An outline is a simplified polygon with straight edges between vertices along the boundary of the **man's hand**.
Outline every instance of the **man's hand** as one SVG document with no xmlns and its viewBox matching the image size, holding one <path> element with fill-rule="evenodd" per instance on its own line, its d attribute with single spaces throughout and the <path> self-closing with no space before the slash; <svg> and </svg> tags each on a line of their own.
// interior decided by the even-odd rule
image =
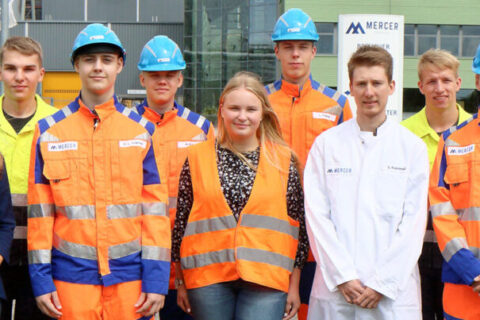
<svg viewBox="0 0 480 320">
<path fill-rule="evenodd" d="M 473 291 L 479 294 L 480 296 L 480 275 L 478 275 L 478 276 L 474 278 L 474 282 L 472 284 Z"/>
<path fill-rule="evenodd" d="M 353 301 L 358 297 L 364 292 L 365 288 L 361 282 L 357 279 L 353 280 L 351 280 L 343 283 L 337 286 L 337 287 L 343 296 L 345 298 L 346 302 L 351 304 L 355 302 Z"/>
<path fill-rule="evenodd" d="M 39 296 L 35 298 L 37 303 L 38 308 L 46 315 L 57 319 L 61 317 L 63 315 L 60 311 L 62 308 L 56 291 L 49 293 Z"/>
<path fill-rule="evenodd" d="M 186 288 L 184 284 L 181 284 L 177 289 L 177 305 L 186 313 L 192 315 L 191 308 L 188 297 Z"/>
<path fill-rule="evenodd" d="M 371 309 L 376 308 L 381 299 L 382 299 L 383 295 L 376 291 L 368 287 L 366 287 L 362 294 L 356 298 L 355 298 L 353 302 L 357 305 L 363 308 Z"/>
<path fill-rule="evenodd" d="M 165 296 L 160 294 L 152 293 L 146 293 L 142 292 L 139 298 L 134 306 L 135 308 L 139 308 L 136 312 L 141 314 L 146 317 L 152 316 L 159 311 L 164 306 Z"/>
</svg>

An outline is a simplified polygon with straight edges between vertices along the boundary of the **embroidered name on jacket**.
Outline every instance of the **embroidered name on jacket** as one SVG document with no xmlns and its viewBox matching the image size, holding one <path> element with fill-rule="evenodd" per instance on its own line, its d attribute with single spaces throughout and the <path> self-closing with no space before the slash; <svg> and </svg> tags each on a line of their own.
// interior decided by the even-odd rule
<svg viewBox="0 0 480 320">
<path fill-rule="evenodd" d="M 177 147 L 180 148 L 186 148 L 188 147 L 199 143 L 203 141 L 178 141 L 177 143 Z"/>
<path fill-rule="evenodd" d="M 321 119 L 328 120 L 334 122 L 336 121 L 336 116 L 332 114 L 324 112 L 312 112 L 312 117 L 315 119 Z"/>
<path fill-rule="evenodd" d="M 462 155 L 474 152 L 475 148 L 475 146 L 476 145 L 472 144 L 464 147 L 456 147 L 454 146 L 448 147 L 447 155 Z"/>
<path fill-rule="evenodd" d="M 133 139 L 135 140 L 125 140 L 119 141 L 119 147 L 123 148 L 132 147 L 137 147 L 146 148 L 147 143 L 143 140 Z"/>
<path fill-rule="evenodd" d="M 78 143 L 75 141 L 69 141 L 67 142 L 62 142 L 52 143 L 48 143 L 48 151 L 57 152 L 72 150 L 77 150 L 78 148 Z"/>
<path fill-rule="evenodd" d="M 351 174 L 353 170 L 351 169 L 353 168 L 341 167 L 337 167 L 335 168 L 328 168 L 326 169 L 326 173 L 327 175 L 344 174 Z"/>
<path fill-rule="evenodd" d="M 387 165 L 387 170 L 395 172 L 401 172 L 406 171 L 407 168 L 404 166 Z"/>
</svg>

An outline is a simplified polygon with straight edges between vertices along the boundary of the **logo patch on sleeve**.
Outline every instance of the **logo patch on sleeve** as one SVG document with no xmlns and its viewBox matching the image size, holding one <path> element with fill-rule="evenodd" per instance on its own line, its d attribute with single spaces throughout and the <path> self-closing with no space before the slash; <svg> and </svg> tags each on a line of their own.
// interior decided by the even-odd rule
<svg viewBox="0 0 480 320">
<path fill-rule="evenodd" d="M 335 122 L 337 117 L 335 117 L 337 116 L 332 114 L 324 112 L 312 112 L 312 117 L 315 119 L 322 119 L 330 121 Z"/>
<path fill-rule="evenodd" d="M 123 140 L 119 141 L 119 147 L 121 148 L 136 147 L 140 147 L 144 149 L 146 148 L 147 144 L 147 142 L 143 140 L 135 139 L 131 140 Z"/>
<path fill-rule="evenodd" d="M 461 147 L 453 146 L 448 147 L 447 152 L 448 155 L 463 155 L 468 154 L 474 152 L 475 148 L 475 145 L 473 144 L 470 145 Z"/>
<path fill-rule="evenodd" d="M 54 152 L 58 152 L 72 150 L 78 150 L 78 143 L 75 141 L 69 141 L 65 142 L 54 142 L 48 143 L 48 151 Z"/>
</svg>

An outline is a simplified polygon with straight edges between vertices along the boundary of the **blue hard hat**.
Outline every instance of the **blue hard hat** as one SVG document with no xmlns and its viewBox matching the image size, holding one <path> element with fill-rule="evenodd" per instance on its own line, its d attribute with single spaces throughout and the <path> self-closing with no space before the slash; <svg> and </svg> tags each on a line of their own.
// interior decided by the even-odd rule
<svg viewBox="0 0 480 320">
<path fill-rule="evenodd" d="M 141 52 L 139 61 L 137 66 L 140 71 L 166 71 L 183 70 L 186 68 L 186 64 L 179 48 L 177 44 L 167 36 L 159 35 L 149 40 Z"/>
<path fill-rule="evenodd" d="M 118 37 L 113 30 L 103 25 L 104 24 L 94 23 L 87 26 L 79 33 L 73 43 L 72 52 L 70 56 L 72 64 L 74 64 L 75 57 L 80 49 L 90 45 L 104 45 L 117 47 L 121 53 L 123 60 L 123 64 L 125 64 L 126 56 L 126 52 L 121 43 Z"/>
<path fill-rule="evenodd" d="M 309 15 L 304 12 L 300 9 L 296 8 L 292 8 L 287 11 L 279 17 L 277 21 L 271 38 L 273 42 L 288 40 L 299 40 L 318 41 L 319 37 L 314 23 Z"/>
<path fill-rule="evenodd" d="M 472 71 L 477 74 L 480 74 L 480 45 L 479 45 L 476 51 L 476 53 L 473 59 L 472 67 Z"/>
</svg>

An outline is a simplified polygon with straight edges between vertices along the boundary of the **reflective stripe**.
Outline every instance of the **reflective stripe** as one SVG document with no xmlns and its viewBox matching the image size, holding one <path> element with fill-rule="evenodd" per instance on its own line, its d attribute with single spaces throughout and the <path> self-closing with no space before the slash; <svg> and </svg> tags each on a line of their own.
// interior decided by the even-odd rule
<svg viewBox="0 0 480 320">
<path fill-rule="evenodd" d="M 57 142 L 61 140 L 57 137 L 53 135 L 47 131 L 47 132 L 42 133 L 39 140 L 41 141 L 39 142 Z"/>
<path fill-rule="evenodd" d="M 149 133 L 147 132 L 141 134 L 136 136 L 135 139 L 146 140 L 144 141 L 149 141 L 151 137 Z M 131 109 L 136 111 L 136 108 L 133 108 Z"/>
<path fill-rule="evenodd" d="M 189 113 L 190 115 L 190 110 L 187 108 L 185 108 L 183 114 L 182 112 L 181 118 L 185 119 L 187 120 Z"/>
<path fill-rule="evenodd" d="M 25 226 L 16 226 L 14 230 L 14 233 L 13 238 L 16 239 L 27 239 L 27 227 Z"/>
<path fill-rule="evenodd" d="M 337 116 L 338 116 L 342 113 L 343 109 L 341 106 L 337 105 L 336 106 L 329 108 L 321 112 L 323 112 L 333 114 Z M 340 94 L 338 91 L 335 93 L 338 93 L 340 98 Z M 338 100 L 337 98 L 336 100 Z"/>
<path fill-rule="evenodd" d="M 58 235 L 54 234 L 53 241 L 53 245 L 56 249 L 65 254 L 74 257 L 81 258 L 91 260 L 97 260 L 97 250 L 95 247 L 71 242 L 61 239 Z"/>
<path fill-rule="evenodd" d="M 453 255 L 463 248 L 467 249 L 469 248 L 465 238 L 453 238 L 446 244 L 444 250 L 442 251 L 442 255 L 447 262 L 451 259 Z"/>
<path fill-rule="evenodd" d="M 168 200 L 169 201 L 168 204 L 168 209 L 176 209 L 177 205 L 177 197 L 169 197 Z"/>
<path fill-rule="evenodd" d="M 142 258 L 145 259 L 161 261 L 170 261 L 171 259 L 171 250 L 167 248 L 163 248 L 155 246 L 143 246 L 141 247 L 142 253 Z"/>
<path fill-rule="evenodd" d="M 144 127 L 146 127 L 149 122 L 144 118 L 142 117 L 139 122 L 139 124 L 143 126 Z"/>
<path fill-rule="evenodd" d="M 434 230 L 426 230 L 426 232 L 424 236 L 424 242 L 435 243 L 437 243 L 437 239 Z"/>
<path fill-rule="evenodd" d="M 206 118 L 202 116 L 200 116 L 195 124 L 196 126 L 201 128 L 206 120 Z"/>
<path fill-rule="evenodd" d="M 185 232 L 184 236 L 188 236 L 196 234 L 224 230 L 231 229 L 236 227 L 237 222 L 232 214 L 227 216 L 219 217 L 190 222 L 188 222 Z"/>
<path fill-rule="evenodd" d="M 242 226 L 250 227 L 255 228 L 261 228 L 276 231 L 287 234 L 291 236 L 295 239 L 298 239 L 299 229 L 298 227 L 292 225 L 287 221 L 268 216 L 257 215 L 251 214 L 243 214 L 240 224 Z"/>
<path fill-rule="evenodd" d="M 61 109 L 61 110 L 63 113 L 65 117 L 67 117 L 71 115 L 72 113 L 72 112 L 68 106 Z"/>
<path fill-rule="evenodd" d="M 29 205 L 27 210 L 28 214 L 28 218 L 36 218 L 49 217 L 53 217 L 54 208 L 54 204 L 36 204 L 32 205 Z"/>
<path fill-rule="evenodd" d="M 56 207 L 56 212 L 66 217 L 71 220 L 84 219 L 95 219 L 95 207 L 92 205 L 77 205 L 79 206 L 74 206 Z"/>
<path fill-rule="evenodd" d="M 168 212 L 166 204 L 162 202 L 157 202 L 153 203 L 143 203 L 142 206 L 142 210 L 144 215 L 164 216 L 168 216 Z"/>
<path fill-rule="evenodd" d="M 27 195 L 25 194 L 11 194 L 12 204 L 14 206 L 24 206 L 24 207 L 28 205 L 27 199 Z"/>
<path fill-rule="evenodd" d="M 140 239 L 135 239 L 135 240 L 128 242 L 116 245 L 109 247 L 108 251 L 109 259 L 116 259 L 120 258 L 136 253 L 140 252 L 141 248 Z"/>
<path fill-rule="evenodd" d="M 292 271 L 295 261 L 286 256 L 276 253 L 264 250 L 250 248 L 240 247 L 237 250 L 237 259 L 240 259 L 255 262 L 264 263 L 280 267 L 287 270 Z"/>
<path fill-rule="evenodd" d="M 198 268 L 212 264 L 217 263 L 231 262 L 235 262 L 235 254 L 234 249 L 223 249 L 225 250 L 214 251 L 202 254 L 194 255 L 181 258 L 181 265 L 183 269 L 189 269 Z"/>
<path fill-rule="evenodd" d="M 448 138 L 447 139 L 446 141 L 445 139 L 445 143 L 444 143 L 446 147 L 457 146 L 458 146 L 460 145 L 456 142 Z M 456 132 L 456 128 L 453 127 L 450 129 L 451 131 L 452 134 L 455 130 Z"/>
<path fill-rule="evenodd" d="M 29 250 L 28 253 L 28 260 L 29 264 L 38 264 L 51 263 L 51 250 Z"/>
<path fill-rule="evenodd" d="M 137 217 L 141 215 L 141 208 L 140 204 L 120 204 L 118 205 L 111 205 L 107 206 L 107 215 L 108 219 L 115 219 L 130 218 Z"/>
<path fill-rule="evenodd" d="M 439 203 L 431 206 L 430 209 L 433 218 L 434 218 L 438 216 L 451 214 L 455 214 L 457 213 L 450 201 L 446 201 L 448 202 Z"/>
<path fill-rule="evenodd" d="M 480 248 L 476 247 L 474 247 L 470 246 L 469 248 L 477 259 L 480 258 Z"/>
<path fill-rule="evenodd" d="M 469 207 L 471 208 L 467 208 L 461 211 L 459 219 L 463 221 L 480 221 L 480 208 L 478 207 Z"/>
</svg>

